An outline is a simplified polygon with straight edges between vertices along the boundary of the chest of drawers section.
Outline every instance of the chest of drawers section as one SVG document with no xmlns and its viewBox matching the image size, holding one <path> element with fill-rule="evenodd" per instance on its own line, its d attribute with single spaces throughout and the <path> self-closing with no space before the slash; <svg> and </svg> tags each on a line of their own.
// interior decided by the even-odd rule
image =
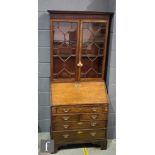
<svg viewBox="0 0 155 155">
<path fill-rule="evenodd" d="M 52 106 L 51 111 L 52 109 L 52 114 L 51 119 L 52 123 L 51 134 L 53 140 L 54 138 L 55 148 L 55 152 L 59 146 L 63 144 L 70 144 L 95 142 L 100 144 L 102 149 L 106 148 L 106 143 L 107 135 L 106 137 L 107 130 L 108 108 L 108 104 L 104 104 L 98 105 L 92 104 L 94 105 L 80 105 L 70 106 L 72 105 L 64 106 Z"/>
</svg>

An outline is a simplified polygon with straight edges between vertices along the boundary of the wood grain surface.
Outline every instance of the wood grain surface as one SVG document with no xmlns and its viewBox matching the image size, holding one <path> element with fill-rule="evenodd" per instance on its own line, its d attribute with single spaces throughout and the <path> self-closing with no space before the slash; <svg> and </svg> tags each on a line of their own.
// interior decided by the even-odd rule
<svg viewBox="0 0 155 155">
<path fill-rule="evenodd" d="M 87 104 L 99 104 L 108 103 L 108 97 L 106 87 L 104 82 L 82 82 L 78 83 L 72 82 L 74 83 L 52 83 L 51 86 L 51 103 L 53 106 L 62 105 Z"/>
</svg>

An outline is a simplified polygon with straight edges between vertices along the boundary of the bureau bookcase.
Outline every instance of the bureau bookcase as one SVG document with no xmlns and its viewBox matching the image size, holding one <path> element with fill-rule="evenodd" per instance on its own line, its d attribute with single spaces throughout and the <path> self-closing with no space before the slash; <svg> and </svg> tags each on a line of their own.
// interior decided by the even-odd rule
<svg viewBox="0 0 155 155">
<path fill-rule="evenodd" d="M 107 132 L 108 110 L 108 96 L 105 83 L 106 62 L 110 20 L 111 16 L 111 13 L 95 12 L 71 11 L 56 11 L 48 10 L 50 17 L 50 36 L 51 54 L 50 58 L 51 74 L 51 83 L 50 87 L 51 91 L 51 137 L 54 141 L 54 153 L 56 153 L 58 148 L 67 144 L 80 144 L 91 143 L 100 145 L 102 150 L 107 148 Z"/>
</svg>

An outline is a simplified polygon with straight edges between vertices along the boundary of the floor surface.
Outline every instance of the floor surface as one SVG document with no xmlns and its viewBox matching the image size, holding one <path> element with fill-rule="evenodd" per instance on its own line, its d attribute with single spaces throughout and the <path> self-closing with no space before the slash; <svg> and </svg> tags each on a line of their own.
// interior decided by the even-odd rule
<svg viewBox="0 0 155 155">
<path fill-rule="evenodd" d="M 115 155 L 116 153 L 116 140 L 114 139 L 112 140 L 108 140 L 108 146 L 107 150 L 100 150 L 100 147 L 87 147 L 88 153 L 87 155 Z M 83 150 L 82 146 L 81 148 L 68 148 L 57 150 L 59 151 L 55 154 L 53 155 L 85 155 L 83 151 Z M 50 137 L 49 133 L 39 133 L 38 139 L 39 143 L 39 155 L 51 155 L 50 153 L 46 153 L 40 152 L 40 141 L 42 140 L 46 140 L 50 139 Z"/>
</svg>

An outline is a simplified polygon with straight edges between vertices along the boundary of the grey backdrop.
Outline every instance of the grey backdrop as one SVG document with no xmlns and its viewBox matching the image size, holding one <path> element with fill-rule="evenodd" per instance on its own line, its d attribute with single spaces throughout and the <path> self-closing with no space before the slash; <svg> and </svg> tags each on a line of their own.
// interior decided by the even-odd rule
<svg viewBox="0 0 155 155">
<path fill-rule="evenodd" d="M 115 12 L 115 0 L 39 0 L 38 7 L 38 46 L 39 44 L 38 50 L 39 54 L 38 63 L 39 67 L 38 80 L 38 94 L 39 114 L 38 118 L 39 124 L 39 132 L 45 132 L 49 131 L 50 127 L 50 88 L 49 90 L 50 82 L 50 49 L 49 22 L 49 16 L 47 12 L 48 9 L 55 10 L 76 10 L 85 11 L 87 10 L 92 11 Z M 110 98 L 110 109 L 108 127 L 108 138 L 116 138 L 115 130 L 116 130 L 115 116 L 116 110 L 116 29 L 115 14 L 112 20 L 112 26 L 110 32 L 110 42 L 108 54 L 108 61 L 107 80 L 106 82 Z"/>
</svg>

